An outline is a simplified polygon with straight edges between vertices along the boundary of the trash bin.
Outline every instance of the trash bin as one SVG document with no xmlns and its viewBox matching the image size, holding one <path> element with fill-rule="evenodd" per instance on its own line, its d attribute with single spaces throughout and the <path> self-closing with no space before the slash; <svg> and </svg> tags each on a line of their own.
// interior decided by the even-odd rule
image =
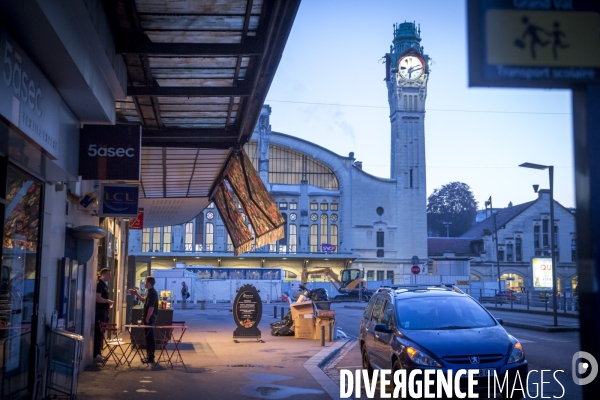
<svg viewBox="0 0 600 400">
<path fill-rule="evenodd" d="M 206 309 L 205 308 L 206 300 L 204 299 L 200 301 L 201 309 L 202 310 Z"/>
<path fill-rule="evenodd" d="M 317 310 L 330 310 L 331 302 L 332 301 L 313 301 L 313 302 L 315 305 Z"/>
</svg>

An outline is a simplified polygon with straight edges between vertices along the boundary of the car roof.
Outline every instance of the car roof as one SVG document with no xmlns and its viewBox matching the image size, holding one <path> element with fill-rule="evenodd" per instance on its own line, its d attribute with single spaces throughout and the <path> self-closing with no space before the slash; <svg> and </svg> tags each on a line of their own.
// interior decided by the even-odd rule
<svg viewBox="0 0 600 400">
<path fill-rule="evenodd" d="M 447 295 L 454 296 L 465 296 L 466 294 L 456 286 L 450 284 L 432 285 L 422 285 L 418 284 L 416 285 L 404 285 L 382 286 L 376 292 L 376 294 L 387 294 L 397 298 L 401 297 L 404 298 L 410 298 L 414 297 Z"/>
</svg>

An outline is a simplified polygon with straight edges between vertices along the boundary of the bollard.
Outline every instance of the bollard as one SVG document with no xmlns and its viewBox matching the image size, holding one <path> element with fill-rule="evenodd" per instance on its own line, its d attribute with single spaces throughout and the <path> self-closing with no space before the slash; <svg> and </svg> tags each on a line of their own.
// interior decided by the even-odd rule
<svg viewBox="0 0 600 400">
<path fill-rule="evenodd" d="M 216 298 L 216 294 L 213 294 L 213 304 L 216 304 L 217 302 Z"/>
<path fill-rule="evenodd" d="M 530 306 L 529 297 L 529 291 L 526 292 L 527 309 L 528 311 Z"/>
<path fill-rule="evenodd" d="M 274 319 L 277 319 L 277 306 L 274 306 Z"/>
<path fill-rule="evenodd" d="M 510 300 L 511 309 L 513 309 L 513 305 L 514 301 L 513 302 L 512 294 Z"/>
<path fill-rule="evenodd" d="M 206 299 L 205 301 L 204 299 L 200 301 L 201 306 L 201 310 L 204 310 L 205 309 Z"/>
<path fill-rule="evenodd" d="M 545 305 L 545 310 L 547 313 L 548 309 L 548 298 L 546 294 L 547 293 L 544 293 Z"/>
<path fill-rule="evenodd" d="M 321 330 L 321 346 L 325 346 L 325 326 L 323 325 L 320 326 Z"/>
<path fill-rule="evenodd" d="M 566 301 L 566 296 L 563 296 L 563 302 L 564 314 L 568 313 L 567 312 Z"/>
<path fill-rule="evenodd" d="M 283 322 L 284 316 L 284 307 L 281 307 L 281 319 Z"/>
</svg>

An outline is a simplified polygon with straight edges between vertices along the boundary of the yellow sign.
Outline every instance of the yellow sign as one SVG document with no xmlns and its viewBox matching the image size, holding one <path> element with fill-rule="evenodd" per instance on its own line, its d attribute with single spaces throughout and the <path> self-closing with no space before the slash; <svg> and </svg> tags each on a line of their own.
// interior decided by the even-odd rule
<svg viewBox="0 0 600 400">
<path fill-rule="evenodd" d="M 486 12 L 485 17 L 486 24 L 485 28 L 486 36 L 487 61 L 489 65 L 529 66 L 546 67 L 577 67 L 600 68 L 600 14 L 595 12 L 514 10 L 491 9 Z"/>
</svg>

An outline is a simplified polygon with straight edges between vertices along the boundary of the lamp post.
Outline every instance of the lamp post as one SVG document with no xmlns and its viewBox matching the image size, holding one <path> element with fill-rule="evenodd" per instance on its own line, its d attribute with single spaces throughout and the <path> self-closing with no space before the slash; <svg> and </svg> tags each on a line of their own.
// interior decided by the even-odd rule
<svg viewBox="0 0 600 400">
<path fill-rule="evenodd" d="M 443 224 L 446 228 L 447 232 L 447 237 L 449 237 L 449 226 L 452 225 L 452 222 L 443 222 Z"/>
<path fill-rule="evenodd" d="M 554 235 L 555 231 L 554 224 L 554 212 L 553 189 L 553 171 L 554 167 L 526 162 L 518 166 L 521 167 L 542 170 L 549 170 L 550 213 L 550 239 L 552 267 L 553 303 L 553 318 L 554 326 L 558 326 L 557 319 L 557 281 L 556 274 L 555 251 Z"/>
<path fill-rule="evenodd" d="M 493 239 L 495 241 L 496 259 L 498 279 L 498 287 L 499 293 L 501 292 L 500 273 L 500 264 L 498 246 L 497 228 L 496 219 L 496 215 L 493 210 L 492 198 L 491 195 L 485 203 L 486 210 L 488 206 L 489 206 L 493 220 L 493 230 L 494 234 Z M 486 213 L 487 216 L 487 210 Z"/>
</svg>

